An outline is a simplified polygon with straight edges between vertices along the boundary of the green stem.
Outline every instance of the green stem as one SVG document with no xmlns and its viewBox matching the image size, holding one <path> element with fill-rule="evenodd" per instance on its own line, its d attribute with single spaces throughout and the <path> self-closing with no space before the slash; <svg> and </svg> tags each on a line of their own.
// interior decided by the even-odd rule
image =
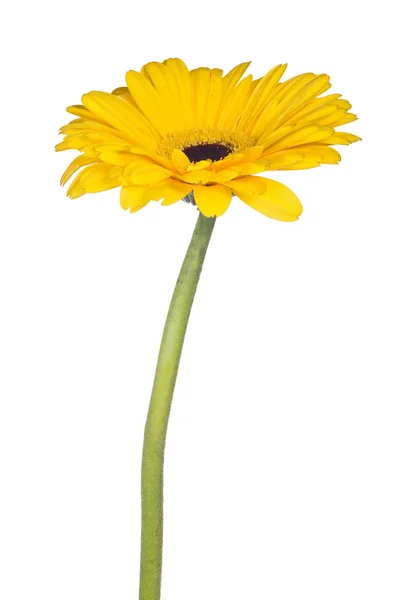
<svg viewBox="0 0 415 600">
<path fill-rule="evenodd" d="M 192 305 L 207 249 L 215 222 L 215 218 L 206 218 L 200 212 L 173 294 L 165 325 L 160 348 L 148 414 L 145 428 L 142 461 L 141 495 L 142 501 L 141 559 L 139 600 L 159 600 L 161 587 L 163 518 L 163 476 L 164 454 L 168 421 L 184 338 Z"/>
</svg>

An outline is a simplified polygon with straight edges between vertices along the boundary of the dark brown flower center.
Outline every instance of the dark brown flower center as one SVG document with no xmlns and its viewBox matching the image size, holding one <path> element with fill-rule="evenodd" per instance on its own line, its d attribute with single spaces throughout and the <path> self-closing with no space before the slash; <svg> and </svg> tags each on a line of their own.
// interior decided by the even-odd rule
<svg viewBox="0 0 415 600">
<path fill-rule="evenodd" d="M 196 162 L 209 159 L 213 161 L 218 161 L 224 158 L 231 153 L 232 149 L 226 145 L 220 144 L 213 144 L 206 143 L 187 147 L 182 150 L 191 162 Z"/>
</svg>

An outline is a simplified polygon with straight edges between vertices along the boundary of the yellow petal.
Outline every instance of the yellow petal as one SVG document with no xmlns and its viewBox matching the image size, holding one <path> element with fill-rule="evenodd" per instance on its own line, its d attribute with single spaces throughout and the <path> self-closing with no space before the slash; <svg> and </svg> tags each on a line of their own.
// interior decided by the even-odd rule
<svg viewBox="0 0 415 600">
<path fill-rule="evenodd" d="M 126 147 L 131 147 L 131 141 L 126 134 L 122 133 L 122 132 L 102 123 L 95 121 L 80 119 L 79 120 L 73 121 L 67 125 L 61 128 L 60 132 L 69 135 L 75 134 L 89 136 L 96 134 L 95 131 L 109 139 L 111 139 L 114 143 L 123 145 Z"/>
<path fill-rule="evenodd" d="M 83 105 L 74 105 L 67 107 L 66 111 L 71 114 L 75 115 L 79 117 L 94 121 L 101 122 L 99 123 L 106 124 L 105 120 L 102 120 L 95 115 Z"/>
<path fill-rule="evenodd" d="M 132 141 L 143 144 L 150 149 L 156 149 L 157 141 L 150 125 L 143 115 L 135 108 L 120 98 L 111 94 L 96 91 L 83 95 L 82 100 L 84 105 L 93 113 L 124 133 L 129 135 Z"/>
<path fill-rule="evenodd" d="M 164 188 L 162 205 L 165 206 L 170 205 L 182 199 L 193 191 L 193 185 L 188 184 L 172 179 L 168 179 L 164 184 Z"/>
<path fill-rule="evenodd" d="M 286 100 L 290 96 L 295 96 L 303 87 L 316 78 L 316 74 L 308 72 L 293 77 L 279 84 L 274 97 L 279 99 L 281 102 Z"/>
<path fill-rule="evenodd" d="M 264 170 L 284 170 L 289 167 L 298 163 L 304 158 L 299 149 L 291 149 L 276 153 L 275 155 L 268 156 L 264 158 L 260 161 L 263 166 Z"/>
<path fill-rule="evenodd" d="M 254 92 L 244 108 L 240 121 L 237 128 L 249 130 L 248 126 L 262 110 L 264 106 L 270 102 L 270 94 L 277 84 L 286 70 L 287 64 L 279 65 L 271 69 L 259 82 Z"/>
<path fill-rule="evenodd" d="M 268 111 L 269 124 L 263 128 L 261 136 L 257 143 L 262 144 L 264 139 L 275 129 L 283 124 L 286 117 L 291 114 L 301 106 L 301 100 L 302 94 L 309 84 L 313 82 L 318 77 L 312 73 L 306 73 L 295 77 L 279 85 L 273 97 L 270 101 L 272 104 L 272 109 L 273 113 L 272 118 Z"/>
<path fill-rule="evenodd" d="M 248 75 L 233 90 L 223 108 L 222 113 L 218 121 L 218 127 L 221 129 L 226 129 L 234 127 L 238 120 L 249 96 L 252 89 L 252 75 Z"/>
<path fill-rule="evenodd" d="M 293 221 L 297 220 L 302 211 L 302 207 L 300 202 L 294 193 L 286 186 L 276 181 L 260 177 L 257 177 L 266 185 L 266 191 L 260 195 L 245 194 L 235 191 L 235 194 L 245 203 L 261 213 L 271 218 L 282 221 Z"/>
<path fill-rule="evenodd" d="M 136 105 L 132 96 L 127 86 L 123 86 L 117 88 L 112 91 L 112 94 L 120 97 L 127 102 L 136 108 Z"/>
<path fill-rule="evenodd" d="M 178 104 L 182 119 L 182 126 L 184 130 L 194 127 L 194 109 L 191 90 L 190 75 L 188 68 L 182 60 L 176 58 L 174 59 L 167 59 L 164 63 L 171 74 L 174 84 L 178 91 Z"/>
<path fill-rule="evenodd" d="M 274 153 L 275 151 L 289 148 L 293 148 L 301 145 L 315 142 L 319 142 L 329 138 L 335 131 L 330 127 L 322 127 L 315 125 L 308 125 L 303 127 L 302 126 L 293 128 L 291 132 L 273 143 L 267 149 L 265 153 L 266 154 Z"/>
<path fill-rule="evenodd" d="M 149 156 L 145 155 L 135 155 L 133 161 L 126 165 L 123 171 L 123 176 L 127 177 L 133 173 L 136 169 L 140 170 L 145 168 L 148 170 L 154 168 L 158 169 L 161 167 L 155 164 L 153 160 Z"/>
<path fill-rule="evenodd" d="M 247 163 L 238 166 L 234 166 L 233 169 L 238 170 L 240 176 L 245 175 L 254 175 L 262 172 L 266 170 L 260 160 L 259 162 Z"/>
<path fill-rule="evenodd" d="M 321 166 L 322 162 L 317 155 L 311 155 L 309 156 L 303 156 L 300 161 L 297 162 L 290 165 L 285 166 L 283 170 L 289 171 L 290 170 L 304 170 L 314 168 Z M 278 168 L 274 170 L 279 170 Z"/>
<path fill-rule="evenodd" d="M 206 160 L 201 160 L 195 163 L 191 163 L 187 168 L 187 172 L 192 172 L 201 170 L 207 168 L 209 168 L 212 163 L 212 159 L 204 159 Z"/>
<path fill-rule="evenodd" d="M 214 175 L 212 171 L 204 170 L 200 170 L 192 172 L 186 173 L 180 176 L 181 180 L 187 183 L 204 185 L 210 182 Z"/>
<path fill-rule="evenodd" d="M 275 114 L 279 106 L 279 99 L 275 99 L 263 108 L 260 114 L 252 121 L 247 129 L 248 133 L 253 137 L 256 138 L 258 144 L 263 144 L 267 137 L 267 133 L 272 129 L 275 122 Z"/>
<path fill-rule="evenodd" d="M 137 158 L 134 154 L 120 152 L 105 150 L 107 151 L 102 151 L 102 147 L 98 147 L 101 151 L 99 157 L 102 161 L 113 165 L 120 166 L 125 166 L 136 160 Z"/>
<path fill-rule="evenodd" d="M 149 79 L 146 77 L 144 72 L 128 71 L 126 75 L 126 83 L 136 104 L 141 112 L 162 136 L 169 131 L 169 126 L 168 113 L 159 95 Z"/>
<path fill-rule="evenodd" d="M 223 109 L 235 87 L 246 70 L 249 66 L 251 62 L 245 62 L 238 65 L 231 70 L 228 74 L 223 77 L 222 84 L 222 96 L 220 104 L 218 110 L 216 121 L 214 125 L 216 125 L 221 115 Z"/>
<path fill-rule="evenodd" d="M 139 210 L 145 206 L 150 200 L 144 198 L 144 194 L 147 189 L 147 186 L 122 186 L 120 193 L 120 203 L 121 207 L 125 210 L 130 209 L 130 212 L 135 212 Z"/>
<path fill-rule="evenodd" d="M 130 152 L 139 156 L 146 157 L 150 159 L 155 164 L 157 164 L 169 170 L 173 170 L 174 166 L 172 160 L 168 159 L 168 158 L 141 148 L 134 146 L 130 148 Z"/>
<path fill-rule="evenodd" d="M 310 110 L 306 109 L 310 107 L 307 105 L 301 110 L 292 114 L 285 122 L 285 124 L 303 125 L 310 124 L 319 124 L 322 119 L 332 114 L 337 111 L 337 105 L 328 103 L 321 106 L 317 108 Z M 307 111 L 303 116 L 299 116 L 302 111 Z"/>
<path fill-rule="evenodd" d="M 206 125 L 206 113 L 210 87 L 211 70 L 205 67 L 201 67 L 190 71 L 190 82 L 192 93 L 193 102 L 195 117 L 194 127 L 200 129 L 204 128 Z"/>
<path fill-rule="evenodd" d="M 174 166 L 178 171 L 179 172 L 185 172 L 189 166 L 191 164 L 189 159 L 183 151 L 179 149 L 174 149 L 172 153 L 172 161 Z"/>
<path fill-rule="evenodd" d="M 97 159 L 88 157 L 82 155 L 77 157 L 72 161 L 63 174 L 61 178 L 60 183 L 63 187 L 75 172 L 83 166 L 89 165 L 95 163 Z"/>
<path fill-rule="evenodd" d="M 231 181 L 227 184 L 232 190 L 235 194 L 239 196 L 239 193 L 246 195 L 257 196 L 262 195 L 266 191 L 267 187 L 267 182 L 268 180 L 261 177 L 249 176 L 244 177 Z"/>
<path fill-rule="evenodd" d="M 350 113 L 342 109 L 338 109 L 335 113 L 325 117 L 320 120 L 320 124 L 329 126 L 334 127 L 340 126 L 354 121 L 358 118 L 356 114 Z"/>
<path fill-rule="evenodd" d="M 143 196 L 143 199 L 150 201 L 159 201 L 164 195 L 164 181 L 158 182 L 147 186 Z"/>
<path fill-rule="evenodd" d="M 170 173 L 164 169 L 156 165 L 142 167 L 134 169 L 128 179 L 132 184 L 137 185 L 146 185 L 150 184 L 157 183 L 166 179 L 170 177 Z"/>
<path fill-rule="evenodd" d="M 55 150 L 56 152 L 65 151 L 63 150 L 71 149 L 69 145 L 67 143 L 65 139 L 64 141 L 62 141 L 55 146 Z"/>
<path fill-rule="evenodd" d="M 211 181 L 213 181 L 219 183 L 230 181 L 234 179 L 239 176 L 241 175 L 239 167 L 234 169 L 225 169 L 220 171 L 212 176 Z"/>
<path fill-rule="evenodd" d="M 186 184 L 170 178 L 162 182 L 154 184 L 148 186 L 144 193 L 143 198 L 145 200 L 152 200 L 157 201 L 163 198 L 162 205 L 166 206 L 174 203 L 182 199 L 193 190 L 193 185 Z"/>
<path fill-rule="evenodd" d="M 291 149 L 281 150 L 260 159 L 260 163 L 264 165 L 264 170 L 294 170 L 307 169 L 318 166 L 321 164 L 337 164 L 341 159 L 340 155 L 335 149 L 328 146 L 325 141 L 317 144 L 311 144 L 299 145 Z"/>
<path fill-rule="evenodd" d="M 202 214 L 207 217 L 219 217 L 225 213 L 229 206 L 232 198 L 232 191 L 227 187 L 221 185 L 201 186 L 195 186 L 194 191 L 195 201 Z"/>
<path fill-rule="evenodd" d="M 348 145 L 361 140 L 359 136 L 352 134 L 344 132 L 337 132 L 336 130 L 335 134 L 328 139 L 321 142 L 322 144 L 343 145 Z"/>
<path fill-rule="evenodd" d="M 77 198 L 87 193 L 94 193 L 111 189 L 120 185 L 121 181 L 121 169 L 104 163 L 99 163 L 87 167 L 80 172 L 75 178 L 68 189 L 67 194 L 72 199 Z"/>
<path fill-rule="evenodd" d="M 83 150 L 84 148 L 88 146 L 88 141 L 84 135 L 74 134 L 65 137 L 65 139 L 59 145 L 55 146 L 55 150 L 58 151 L 69 149 Z"/>
<path fill-rule="evenodd" d="M 311 79 L 300 79 L 298 85 L 295 85 L 285 97 L 279 106 L 276 115 L 279 125 L 285 122 L 286 119 L 301 107 L 305 105 L 311 100 L 325 91 L 330 88 L 330 84 L 329 77 L 324 74 L 322 75 L 313 75 Z"/>
<path fill-rule="evenodd" d="M 222 79 L 223 71 L 219 69 L 212 69 L 210 75 L 210 88 L 208 94 L 208 99 L 205 120 L 205 126 L 209 128 L 213 127 L 217 120 L 218 113 L 221 102 L 223 81 Z"/>
<path fill-rule="evenodd" d="M 125 144 L 116 142 L 117 143 L 104 143 L 94 144 L 93 148 L 100 154 L 105 153 L 122 153 L 130 150 L 130 146 Z M 129 152 L 128 153 L 130 156 Z"/>
<path fill-rule="evenodd" d="M 298 147 L 298 149 L 303 155 L 308 156 L 315 156 L 319 158 L 320 163 L 329 164 L 338 164 L 341 160 L 341 156 L 339 152 L 335 149 L 327 146 L 323 144 L 308 144 L 304 146 Z"/>
<path fill-rule="evenodd" d="M 170 130 L 179 130 L 184 128 L 183 112 L 181 100 L 181 80 L 177 81 L 176 72 L 175 68 L 172 69 L 170 64 L 157 62 L 153 61 L 144 66 L 141 72 L 150 81 L 156 92 L 163 110 L 162 111 L 166 116 L 169 124 Z"/>
</svg>

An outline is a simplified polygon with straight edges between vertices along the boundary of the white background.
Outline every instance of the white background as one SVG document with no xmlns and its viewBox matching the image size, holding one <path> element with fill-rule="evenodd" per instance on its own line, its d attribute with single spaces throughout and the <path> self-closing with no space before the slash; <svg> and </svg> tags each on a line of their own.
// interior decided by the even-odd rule
<svg viewBox="0 0 415 600">
<path fill-rule="evenodd" d="M 8 4 L 2 15 L 1 235 L 1 571 L 0 596 L 5 600 L 132 600 L 137 598 L 139 550 L 139 478 L 142 435 L 160 337 L 169 300 L 196 218 L 196 210 L 183 202 L 166 209 L 155 203 L 133 216 L 120 210 L 117 190 L 69 202 L 58 181 L 72 154 L 53 154 L 58 128 L 70 119 L 63 109 L 91 89 L 111 90 L 123 83 L 124 73 L 149 61 L 181 56 L 190 65 L 229 68 L 250 58 L 255 78 L 279 62 L 289 62 L 287 77 L 306 71 L 330 73 L 334 88 L 351 101 L 361 120 L 347 127 L 365 140 L 342 150 L 342 165 L 277 175 L 302 199 L 305 212 L 297 224 L 274 222 L 235 200 L 227 214 L 217 222 L 194 306 L 179 373 L 168 438 L 166 468 L 166 511 L 163 600 L 413 600 L 415 596 L 415 484 L 414 288 L 413 65 L 409 60 L 412 25 L 407 2 L 206 2 L 74 1 L 70 3 L 40 1 Z"/>
</svg>

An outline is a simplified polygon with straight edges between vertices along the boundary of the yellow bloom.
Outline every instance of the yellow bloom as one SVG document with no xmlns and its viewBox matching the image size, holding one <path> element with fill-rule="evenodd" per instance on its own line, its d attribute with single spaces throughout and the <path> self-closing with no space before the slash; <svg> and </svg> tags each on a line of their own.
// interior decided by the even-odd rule
<svg viewBox="0 0 415 600">
<path fill-rule="evenodd" d="M 122 207 L 135 213 L 152 200 L 163 200 L 161 205 L 170 205 L 186 197 L 195 203 L 206 217 L 220 216 L 227 210 L 234 195 L 253 208 L 269 217 L 283 221 L 295 221 L 302 212 L 301 204 L 293 192 L 281 183 L 255 175 L 268 171 L 306 169 L 325 164 L 337 164 L 341 155 L 331 146 L 349 144 L 361 139 L 352 134 L 336 131 L 337 127 L 355 120 L 357 116 L 349 112 L 351 104 L 338 94 L 320 96 L 330 88 L 329 76 L 306 73 L 280 82 L 287 65 L 278 65 L 261 78 L 253 81 L 251 75 L 242 78 L 250 63 L 241 63 L 224 76 L 221 69 L 198 68 L 190 71 L 180 59 L 168 59 L 162 63 L 150 62 L 139 71 L 129 71 L 126 76 L 127 87 L 116 88 L 112 93 L 93 91 L 82 96 L 82 105 L 70 106 L 67 110 L 77 118 L 60 129 L 65 139 L 55 148 L 59 150 L 74 149 L 82 152 L 68 167 L 60 180 L 63 186 L 77 170 L 82 169 L 69 186 L 68 195 L 72 198 L 121 186 L 120 202 Z"/>
</svg>

